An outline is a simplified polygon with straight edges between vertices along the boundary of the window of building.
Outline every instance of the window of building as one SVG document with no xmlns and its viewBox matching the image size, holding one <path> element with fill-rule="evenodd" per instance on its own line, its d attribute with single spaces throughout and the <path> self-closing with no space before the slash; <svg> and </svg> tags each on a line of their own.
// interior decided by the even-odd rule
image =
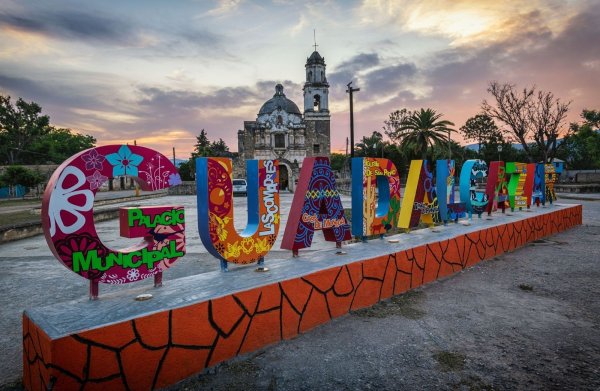
<svg viewBox="0 0 600 391">
<path fill-rule="evenodd" d="M 274 147 L 277 148 L 285 148 L 285 135 L 283 134 L 275 134 L 274 137 Z"/>
<path fill-rule="evenodd" d="M 318 154 L 316 153 L 320 153 L 320 144 L 313 144 L 313 153 Z"/>
</svg>

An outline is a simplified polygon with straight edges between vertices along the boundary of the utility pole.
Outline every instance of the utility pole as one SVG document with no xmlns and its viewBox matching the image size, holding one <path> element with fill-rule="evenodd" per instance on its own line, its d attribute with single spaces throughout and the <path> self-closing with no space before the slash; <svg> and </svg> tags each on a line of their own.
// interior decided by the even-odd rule
<svg viewBox="0 0 600 391">
<path fill-rule="evenodd" d="M 176 164 L 175 151 L 175 147 L 173 147 L 173 164 L 176 168 Z"/>
<path fill-rule="evenodd" d="M 361 90 L 358 88 L 353 88 L 351 87 L 352 83 L 352 81 L 347 84 L 348 89 L 345 91 L 350 94 L 349 95 L 350 109 L 350 148 L 351 158 L 354 158 L 354 128 L 353 107 L 353 92 L 357 92 Z"/>
<path fill-rule="evenodd" d="M 451 131 L 452 130 L 448 129 L 448 142 L 449 156 L 449 160 L 451 160 Z"/>
<path fill-rule="evenodd" d="M 345 151 L 346 158 L 348 155 L 348 150 L 349 140 L 347 136 L 346 138 L 346 153 Z"/>
</svg>

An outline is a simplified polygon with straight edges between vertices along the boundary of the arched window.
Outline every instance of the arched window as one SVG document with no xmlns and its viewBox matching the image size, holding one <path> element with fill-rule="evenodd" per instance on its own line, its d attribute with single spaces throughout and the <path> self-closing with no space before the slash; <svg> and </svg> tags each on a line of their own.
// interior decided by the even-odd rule
<svg viewBox="0 0 600 391">
<path fill-rule="evenodd" d="M 285 148 L 285 135 L 281 133 L 279 133 L 274 135 L 274 148 Z"/>
<path fill-rule="evenodd" d="M 320 95 L 314 95 L 313 106 L 313 110 L 316 112 L 320 111 L 321 106 Z"/>
<path fill-rule="evenodd" d="M 313 74 L 312 71 L 309 71 L 308 74 L 308 80 L 311 81 L 312 81 Z"/>
</svg>

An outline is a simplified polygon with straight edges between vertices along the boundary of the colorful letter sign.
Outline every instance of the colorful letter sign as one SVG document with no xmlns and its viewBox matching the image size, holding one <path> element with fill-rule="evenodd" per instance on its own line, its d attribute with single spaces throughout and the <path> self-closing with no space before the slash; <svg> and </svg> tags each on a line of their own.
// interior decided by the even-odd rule
<svg viewBox="0 0 600 391">
<path fill-rule="evenodd" d="M 342 241 L 351 239 L 350 227 L 347 222 L 339 194 L 336 188 L 334 175 L 328 157 L 309 157 L 304 159 L 297 187 L 295 192 L 282 242 L 281 248 L 291 250 L 295 253 L 302 248 L 310 247 L 315 230 L 322 230 L 326 241 L 335 241 L 339 245 Z"/>
<path fill-rule="evenodd" d="M 488 174 L 488 181 L 486 185 L 486 192 L 488 199 L 487 211 L 489 215 L 499 207 L 504 213 L 507 206 L 509 206 L 508 201 L 508 191 L 505 172 L 505 166 L 503 161 L 491 161 Z"/>
<path fill-rule="evenodd" d="M 429 169 L 427 160 L 412 160 L 409 171 L 404 197 L 402 203 L 398 227 L 407 229 L 418 226 L 420 220 L 430 225 L 439 222 L 439 211 L 437 197 L 432 174 Z"/>
<path fill-rule="evenodd" d="M 383 234 L 397 224 L 397 217 L 400 211 L 400 181 L 397 169 L 391 160 L 380 158 L 353 158 L 352 163 L 352 235 L 363 237 L 371 235 Z"/>
<path fill-rule="evenodd" d="M 535 172 L 533 188 L 532 195 L 532 204 L 535 203 L 539 208 L 540 203 L 545 206 L 545 166 L 542 162 L 535 165 Z"/>
<path fill-rule="evenodd" d="M 506 173 L 509 177 L 508 189 L 509 195 L 509 200 L 511 211 L 514 211 L 516 208 L 521 209 L 528 206 L 527 197 L 525 194 L 525 186 L 527 174 L 527 164 L 523 163 L 509 162 L 506 165 Z"/>
<path fill-rule="evenodd" d="M 554 164 L 545 164 L 545 200 L 552 204 L 557 199 L 554 188 L 554 183 L 556 182 L 558 173 L 556 169 Z"/>
<path fill-rule="evenodd" d="M 245 264 L 259 261 L 270 251 L 276 239 L 279 229 L 280 216 L 279 211 L 279 179 L 278 162 L 274 160 L 248 160 L 247 166 L 248 224 L 242 233 L 238 234 L 234 228 L 232 171 L 232 161 L 228 158 L 196 158 L 196 167 L 198 216 L 198 226 L 202 242 L 209 252 L 222 261 L 222 269 L 227 270 L 227 262 Z"/>
<path fill-rule="evenodd" d="M 178 258 L 185 254 L 184 207 L 170 206 L 154 208 L 136 208 L 121 212 L 121 232 L 128 237 L 144 237 L 143 241 L 137 245 L 123 250 L 115 250 L 108 247 L 98 238 L 94 223 L 93 203 L 96 192 L 109 178 L 124 175 L 134 177 L 144 190 L 159 190 L 182 183 L 179 174 L 169 159 L 154 150 L 137 146 L 109 145 L 91 149 L 78 153 L 59 166 L 52 176 L 46 188 L 42 205 L 42 222 L 48 244 L 54 255 L 68 268 L 95 284 L 93 297 L 97 296 L 97 283 L 122 284 L 136 281 L 157 275 L 167 268 Z"/>
<path fill-rule="evenodd" d="M 465 204 L 461 202 L 455 202 L 455 164 L 454 160 L 438 160 L 436 166 L 436 189 L 439 208 L 440 219 L 446 224 L 450 220 L 457 221 L 460 217 L 464 217 L 466 214 Z"/>
<path fill-rule="evenodd" d="M 474 159 L 465 161 L 462 168 L 460 178 L 460 195 L 461 201 L 465 203 L 470 219 L 472 218 L 472 214 L 474 213 L 481 217 L 481 215 L 486 209 L 488 202 L 488 196 L 485 191 L 477 191 L 477 181 L 481 180 L 487 176 L 487 164 L 482 160 L 472 160 Z"/>
</svg>

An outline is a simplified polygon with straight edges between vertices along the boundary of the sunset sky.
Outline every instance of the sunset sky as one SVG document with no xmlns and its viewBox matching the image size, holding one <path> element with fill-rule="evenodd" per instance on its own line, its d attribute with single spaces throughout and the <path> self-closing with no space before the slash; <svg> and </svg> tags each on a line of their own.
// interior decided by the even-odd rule
<svg viewBox="0 0 600 391">
<path fill-rule="evenodd" d="M 3 1 L 0 6 L 0 93 L 39 103 L 54 125 L 96 136 L 99 145 L 127 142 L 152 147 L 169 156 L 175 146 L 178 158 L 188 158 L 197 134 L 204 128 L 211 140 L 223 138 L 234 152 L 237 148 L 237 130 L 243 128 L 243 120 L 254 120 L 263 102 L 272 97 L 275 84 L 283 83 L 286 95 L 302 108 L 304 65 L 313 48 L 313 29 L 316 29 L 318 52 L 325 57 L 330 88 L 330 108 L 332 115 L 332 150 L 343 150 L 349 132 L 348 95 L 344 92 L 349 81 L 362 90 L 355 95 L 355 119 L 356 139 L 380 129 L 389 113 L 399 108 L 432 107 L 460 127 L 470 117 L 478 113 L 489 82 L 495 80 L 551 91 L 564 101 L 572 101 L 569 121 L 578 120 L 582 108 L 600 109 L 600 1 L 551 0 L 357 1 L 149 1 Z"/>
</svg>

